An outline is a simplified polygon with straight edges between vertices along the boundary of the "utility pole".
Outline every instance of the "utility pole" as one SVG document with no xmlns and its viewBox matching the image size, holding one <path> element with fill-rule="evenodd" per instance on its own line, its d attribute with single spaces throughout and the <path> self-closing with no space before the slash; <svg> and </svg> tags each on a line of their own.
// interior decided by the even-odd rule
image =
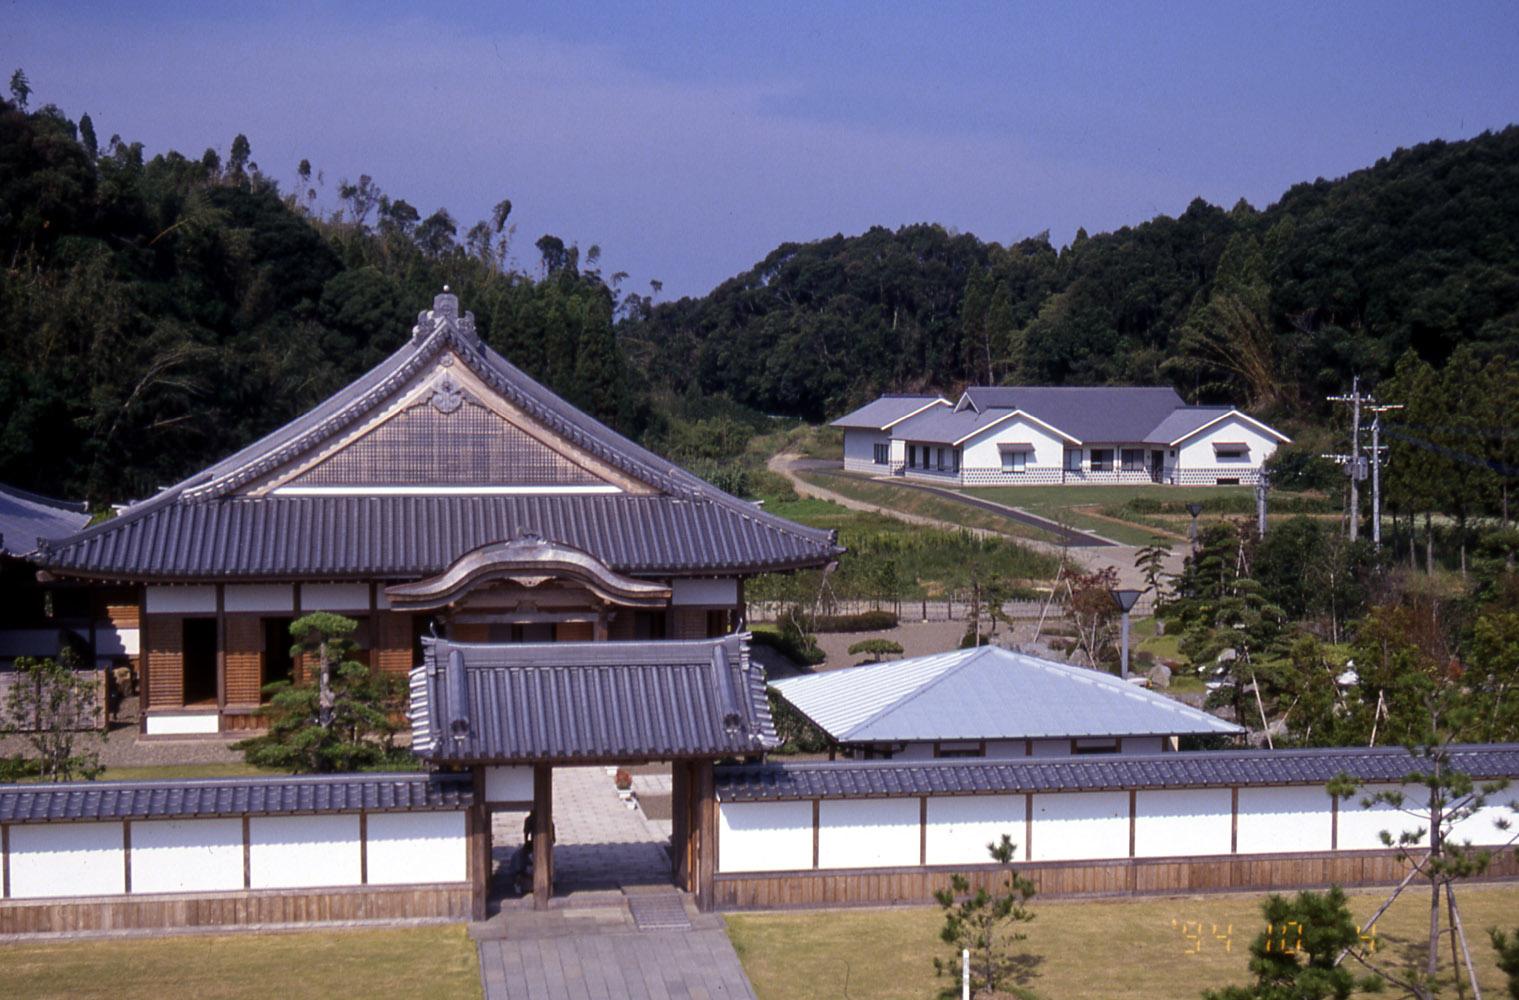
<svg viewBox="0 0 1519 1000">
<path fill-rule="evenodd" d="M 1270 486 L 1270 478 L 1268 470 L 1263 463 L 1258 476 L 1255 490 L 1256 496 L 1258 537 L 1264 539 L 1267 529 L 1267 497 Z"/>
<path fill-rule="evenodd" d="M 1343 395 L 1327 397 L 1329 402 L 1348 403 L 1352 406 L 1352 425 L 1351 446 L 1348 455 L 1335 455 L 1323 456 L 1347 465 L 1349 477 L 1349 519 L 1348 536 L 1353 543 L 1359 537 L 1359 481 L 1365 477 L 1366 467 L 1361 457 L 1360 434 L 1362 405 L 1376 403 L 1371 396 L 1362 394 L 1359 388 L 1359 376 L 1353 379 L 1352 393 L 1347 396 Z"/>
<path fill-rule="evenodd" d="M 1383 449 L 1380 443 L 1380 422 L 1382 413 L 1402 409 L 1402 405 L 1392 404 L 1379 404 L 1368 407 L 1374 414 L 1371 427 L 1372 441 L 1370 452 L 1373 501 L 1372 526 L 1374 547 L 1380 548 L 1381 540 L 1381 501 L 1380 470 Z"/>
</svg>

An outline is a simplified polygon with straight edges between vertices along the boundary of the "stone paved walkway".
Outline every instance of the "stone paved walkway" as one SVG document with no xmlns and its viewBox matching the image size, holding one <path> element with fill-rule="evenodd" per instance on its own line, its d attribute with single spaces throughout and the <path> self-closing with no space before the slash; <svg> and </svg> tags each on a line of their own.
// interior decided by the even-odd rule
<svg viewBox="0 0 1519 1000">
<path fill-rule="evenodd" d="M 670 884 L 669 832 L 650 823 L 637 808 L 630 808 L 618 797 L 613 778 L 604 767 L 554 768 L 554 801 L 556 893 L 587 889 L 613 889 L 630 885 Z M 498 813 L 492 818 L 493 860 L 496 866 L 506 865 L 522 842 L 523 813 Z"/>
<path fill-rule="evenodd" d="M 499 913 L 469 929 L 477 943 L 485 1000 L 712 1000 L 756 998 L 718 915 L 697 913 L 690 898 L 672 887 L 667 822 L 646 820 L 641 810 L 628 808 L 617 795 L 612 774 L 602 767 L 554 769 L 554 818 L 557 832 L 555 898 L 549 911 L 532 910 L 527 900 L 503 900 Z M 628 897 L 658 895 L 678 913 L 683 906 L 692 927 L 688 930 L 639 930 L 628 905 Z M 504 865 L 521 841 L 522 814 L 498 814 L 493 821 L 493 861 Z M 638 775 L 634 789 L 655 794 L 668 793 L 668 776 Z"/>
<path fill-rule="evenodd" d="M 569 934 L 549 937 L 520 937 L 479 942 L 481 974 L 486 1000 L 718 1000 L 722 998 L 756 998 L 722 926 L 680 931 Z"/>
</svg>

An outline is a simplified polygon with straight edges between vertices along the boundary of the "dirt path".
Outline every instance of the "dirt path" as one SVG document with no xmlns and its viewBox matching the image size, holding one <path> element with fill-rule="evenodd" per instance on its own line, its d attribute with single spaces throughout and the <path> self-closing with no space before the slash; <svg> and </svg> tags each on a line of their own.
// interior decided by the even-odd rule
<svg viewBox="0 0 1519 1000">
<path fill-rule="evenodd" d="M 1063 555 L 1088 573 L 1110 566 L 1117 568 L 1120 588 L 1144 589 L 1143 576 L 1134 564 L 1138 547 L 1114 544 L 1063 548 L 1056 544 L 956 524 L 854 499 L 808 482 L 796 474 L 796 468 L 812 461 L 790 452 L 771 456 L 766 467 L 785 478 L 801 496 L 833 502 L 849 509 L 880 514 L 913 524 L 955 531 L 968 531 L 975 536 L 1001 538 L 1059 557 Z M 1166 571 L 1174 574 L 1181 570 L 1184 551 L 1178 547 L 1167 561 Z M 951 491 L 932 491 L 950 500 L 964 502 L 967 498 Z M 1001 513 L 1018 509 L 1003 507 Z"/>
</svg>

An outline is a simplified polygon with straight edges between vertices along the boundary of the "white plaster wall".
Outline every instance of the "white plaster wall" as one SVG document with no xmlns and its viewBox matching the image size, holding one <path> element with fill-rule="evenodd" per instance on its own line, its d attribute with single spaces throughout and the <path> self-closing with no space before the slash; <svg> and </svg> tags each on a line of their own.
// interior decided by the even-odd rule
<svg viewBox="0 0 1519 1000">
<path fill-rule="evenodd" d="M 11 825 L 9 832 L 9 866 L 11 898 L 43 898 L 121 894 L 125 889 L 125 857 L 123 847 L 123 825 L 119 822 L 103 823 L 55 823 L 31 825 Z"/>
<path fill-rule="evenodd" d="M 301 588 L 300 600 L 302 613 L 317 611 L 360 611 L 367 612 L 370 607 L 369 585 L 361 583 L 323 583 L 319 584 L 304 584 Z"/>
<path fill-rule="evenodd" d="M 1231 416 L 1181 444 L 1178 449 L 1177 463 L 1182 469 L 1190 471 L 1209 471 L 1222 476 L 1228 476 L 1259 469 L 1277 448 L 1276 440 L 1237 416 Z M 1214 442 L 1244 443 L 1249 446 L 1248 461 L 1218 461 L 1213 446 Z"/>
<path fill-rule="evenodd" d="M 132 893 L 239 890 L 243 887 L 242 821 L 237 818 L 210 819 L 133 821 L 131 831 Z"/>
<path fill-rule="evenodd" d="M 294 593 L 291 585 L 279 584 L 248 584 L 244 585 L 227 585 L 224 589 L 224 607 L 227 612 L 261 612 L 291 614 L 294 607 Z"/>
<path fill-rule="evenodd" d="M 140 651 L 140 630 L 136 628 L 118 628 L 103 622 L 97 625 L 96 634 L 96 652 L 99 657 L 116 656 L 137 656 Z"/>
<path fill-rule="evenodd" d="M 1063 740 L 1032 740 L 1032 756 L 1038 757 L 1053 756 L 1071 756 L 1071 744 L 1069 739 Z"/>
<path fill-rule="evenodd" d="M 250 823 L 250 880 L 252 888 L 282 888 L 360 884 L 359 820 L 357 814 L 337 815 L 254 817 Z"/>
<path fill-rule="evenodd" d="M 1422 828 L 1428 824 L 1391 806 L 1380 804 L 1371 809 L 1362 808 L 1361 799 L 1385 789 L 1397 789 L 1396 785 L 1368 786 L 1349 799 L 1341 801 L 1339 805 L 1337 846 L 1339 850 L 1383 849 L 1385 845 L 1380 840 L 1379 831 L 1386 830 L 1392 835 L 1395 841 L 1402 832 Z M 1427 799 L 1427 790 L 1413 787 L 1402 789 L 1411 807 L 1417 808 L 1416 804 Z"/>
<path fill-rule="evenodd" d="M 812 869 L 812 803 L 808 801 L 776 802 L 720 803 L 717 869 L 722 872 L 754 872 Z"/>
<path fill-rule="evenodd" d="M 1197 856 L 1230 854 L 1233 820 L 1231 791 L 1224 789 L 1141 790 L 1136 793 L 1135 857 Z"/>
<path fill-rule="evenodd" d="M 1326 851 L 1331 849 L 1332 817 L 1332 799 L 1322 785 L 1297 787 L 1242 787 L 1239 793 L 1237 848 L 1240 854 L 1291 852 Z"/>
<path fill-rule="evenodd" d="M 219 733 L 220 717 L 216 711 L 187 714 L 158 715 L 149 713 L 146 717 L 144 732 L 148 735 L 202 735 Z"/>
<path fill-rule="evenodd" d="M 914 742 L 905 744 L 902 750 L 894 753 L 892 757 L 893 760 L 926 760 L 934 758 L 932 742 Z"/>
<path fill-rule="evenodd" d="M 1519 827 L 1519 813 L 1511 803 L 1519 802 L 1519 791 L 1512 787 L 1490 797 L 1487 805 L 1464 821 L 1454 825 L 1448 836 L 1455 842 L 1469 841 L 1473 845 L 1495 845 L 1507 843 Z M 1501 818 L 1510 822 L 1510 830 L 1500 830 L 1493 822 Z"/>
<path fill-rule="evenodd" d="M 1101 792 L 1035 794 L 1034 799 L 1034 817 L 1031 861 L 1123 858 L 1128 856 L 1128 793 L 1123 791 Z"/>
<path fill-rule="evenodd" d="M 145 594 L 145 609 L 147 613 L 180 614 L 214 614 L 216 610 L 215 586 L 206 585 L 188 586 L 147 586 Z"/>
<path fill-rule="evenodd" d="M 467 881 L 467 856 L 465 814 L 461 811 L 448 812 L 420 812 L 372 813 L 367 816 L 367 875 L 369 884 L 415 884 Z"/>
<path fill-rule="evenodd" d="M 672 581 L 672 605 L 697 605 L 731 607 L 738 603 L 738 588 L 736 579 L 676 579 Z"/>
<path fill-rule="evenodd" d="M 844 434 L 844 460 L 854 465 L 874 465 L 874 445 L 879 444 L 891 444 L 891 437 L 889 432 L 874 431 L 862 429 L 845 429 Z"/>
<path fill-rule="evenodd" d="M 920 806 L 917 798 L 822 801 L 820 806 L 819 825 L 819 868 L 857 868 L 911 866 L 920 863 Z"/>
<path fill-rule="evenodd" d="M 1166 737 L 1135 736 L 1133 737 L 1122 737 L 1121 752 L 1125 754 L 1157 754 L 1165 751 Z"/>
<path fill-rule="evenodd" d="M 987 844 L 1000 842 L 1002 834 L 1008 834 L 1018 849 L 1015 858 L 1028 860 L 1025 838 L 1027 802 L 1024 794 L 1006 795 L 966 796 L 929 798 L 927 811 L 926 860 L 928 864 L 968 864 L 991 863 Z"/>
<path fill-rule="evenodd" d="M 982 432 L 963 446 L 963 468 L 1001 468 L 1000 443 L 1031 443 L 1034 447 L 1029 464 L 1036 467 L 1060 469 L 1065 445 L 1062 439 L 1024 417 L 1020 416 Z"/>
<path fill-rule="evenodd" d="M 485 794 L 487 802 L 531 802 L 533 798 L 533 768 L 529 764 L 520 766 L 495 766 L 485 768 Z"/>
</svg>

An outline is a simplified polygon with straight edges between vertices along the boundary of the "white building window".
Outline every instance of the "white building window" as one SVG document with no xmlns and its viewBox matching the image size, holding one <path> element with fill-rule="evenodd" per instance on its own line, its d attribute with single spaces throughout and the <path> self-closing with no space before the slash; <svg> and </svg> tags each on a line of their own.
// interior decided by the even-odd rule
<svg viewBox="0 0 1519 1000">
<path fill-rule="evenodd" d="M 1064 454 L 1064 466 L 1067 471 L 1078 472 L 1082 471 L 1082 459 L 1083 457 L 1081 448 L 1066 448 Z"/>
<path fill-rule="evenodd" d="M 889 464 L 890 448 L 889 443 L 877 443 L 873 445 L 873 458 L 874 464 L 881 465 Z"/>
<path fill-rule="evenodd" d="M 1114 449 L 1099 449 L 1093 448 L 1091 452 L 1091 472 L 1103 472 L 1112 471 L 1114 458 Z"/>
<path fill-rule="evenodd" d="M 1213 444 L 1216 460 L 1222 462 L 1240 462 L 1249 460 L 1249 446 L 1244 443 L 1226 443 L 1221 442 Z"/>
<path fill-rule="evenodd" d="M 1121 469 L 1126 472 L 1145 472 L 1145 451 L 1141 449 L 1130 449 L 1126 448 L 1121 450 Z"/>
<path fill-rule="evenodd" d="M 1001 453 L 1002 472 L 1007 473 L 1026 473 L 1029 455 L 1029 451 L 1019 448 L 1004 448 Z"/>
</svg>

